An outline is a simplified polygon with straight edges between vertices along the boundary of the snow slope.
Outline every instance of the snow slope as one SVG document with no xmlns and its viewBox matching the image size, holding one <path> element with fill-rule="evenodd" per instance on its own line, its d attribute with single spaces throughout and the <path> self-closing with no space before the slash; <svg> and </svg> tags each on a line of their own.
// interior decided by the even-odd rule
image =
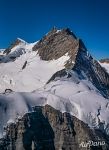
<svg viewBox="0 0 109 150">
<path fill-rule="evenodd" d="M 1 63 L 0 66 L 0 83 L 1 81 L 0 88 L 0 92 L 4 92 L 6 88 L 7 89 L 11 89 L 18 92 L 30 92 L 36 89 L 40 88 L 46 84 L 46 83 L 51 77 L 54 73 L 64 68 L 65 61 L 66 62 L 69 58 L 69 56 L 67 56 L 67 52 L 65 56 L 63 56 L 57 60 L 49 61 L 42 61 L 37 53 L 37 52 L 32 51 L 32 47 L 37 43 L 29 44 L 27 44 L 23 43 L 13 48 L 10 54 L 6 56 L 5 60 L 9 60 L 10 55 L 13 56 L 17 57 L 18 58 L 14 61 L 10 61 L 7 63 Z M 23 65 L 24 67 L 25 62 L 27 62 L 25 68 L 26 69 L 22 69 Z"/>
<path fill-rule="evenodd" d="M 102 123 L 103 127 L 102 129 L 107 130 L 107 126 L 109 122 L 109 100 L 104 98 L 89 80 L 85 76 L 85 79 L 80 79 L 77 74 L 73 71 L 71 71 L 71 78 L 67 78 L 67 75 L 61 78 L 57 78 L 53 81 L 48 84 L 46 84 L 48 80 L 52 77 L 53 74 L 60 70 L 64 69 L 64 65 L 69 58 L 67 53 L 63 56 L 56 60 L 46 61 L 41 60 L 37 52 L 31 50 L 35 43 L 29 44 L 25 42 L 21 42 L 21 43 L 14 47 L 8 55 L 4 56 L 3 61 L 0 65 L 0 123 L 0 128 L 1 138 L 3 135 L 3 127 L 8 123 L 15 121 L 20 116 L 24 115 L 24 113 L 32 111 L 32 107 L 36 105 L 44 105 L 48 104 L 61 111 L 64 112 L 66 111 L 77 117 L 87 123 L 92 127 L 96 127 Z M 14 92 L 5 92 L 6 89 L 12 89 Z M 14 61 L 10 59 L 10 55 L 16 57 Z"/>
</svg>

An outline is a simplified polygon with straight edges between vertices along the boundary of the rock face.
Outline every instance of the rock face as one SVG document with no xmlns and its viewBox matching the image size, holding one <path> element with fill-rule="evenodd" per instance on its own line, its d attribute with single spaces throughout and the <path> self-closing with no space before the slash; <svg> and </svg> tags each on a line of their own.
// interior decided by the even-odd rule
<svg viewBox="0 0 109 150">
<path fill-rule="evenodd" d="M 46 60 L 46 61 L 54 59 L 57 59 L 61 57 L 67 53 L 68 53 L 68 56 L 69 54 L 71 60 L 74 61 L 75 61 L 76 55 L 78 50 L 79 42 L 79 41 L 73 33 L 67 28 L 68 29 L 64 29 L 60 31 L 56 30 L 58 29 L 53 29 L 45 36 L 33 47 L 33 51 L 38 51 L 39 54 L 42 60 Z M 69 63 L 71 63 L 70 61 Z"/>
<path fill-rule="evenodd" d="M 109 137 L 108 137 L 102 133 L 96 130 L 91 130 L 88 126 L 88 125 L 84 123 L 75 117 L 70 115 L 69 113 L 61 113 L 60 111 L 56 110 L 48 105 L 42 107 L 39 106 L 34 108 L 34 111 L 30 113 L 26 114 L 15 123 L 12 123 L 5 128 L 6 134 L 5 138 L 0 140 L 0 150 L 85 150 L 108 150 L 109 146 Z M 90 140 L 98 142 L 99 141 L 105 141 L 105 144 L 101 146 L 100 145 L 96 146 L 92 146 L 90 147 L 83 145 L 83 148 L 81 143 L 90 141 Z"/>
</svg>

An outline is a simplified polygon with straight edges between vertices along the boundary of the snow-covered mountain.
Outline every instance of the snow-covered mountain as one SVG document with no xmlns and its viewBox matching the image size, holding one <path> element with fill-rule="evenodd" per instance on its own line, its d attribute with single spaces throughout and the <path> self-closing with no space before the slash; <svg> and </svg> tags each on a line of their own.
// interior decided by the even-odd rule
<svg viewBox="0 0 109 150">
<path fill-rule="evenodd" d="M 48 104 L 62 112 L 68 112 L 75 116 L 86 123 L 90 126 L 99 128 L 109 134 L 109 95 L 109 75 L 106 71 L 89 53 L 83 42 L 79 39 L 68 29 L 57 30 L 55 28 L 48 33 L 40 40 L 34 43 L 28 43 L 23 40 L 19 39 L 19 38 L 8 47 L 3 53 L 3 55 L 0 55 L 0 115 L 1 113 L 0 129 L 1 137 L 3 134 L 3 128 L 6 124 L 16 120 L 17 116 L 23 116 L 27 112 L 32 110 L 33 106 L 40 105 L 42 106 Z"/>
</svg>

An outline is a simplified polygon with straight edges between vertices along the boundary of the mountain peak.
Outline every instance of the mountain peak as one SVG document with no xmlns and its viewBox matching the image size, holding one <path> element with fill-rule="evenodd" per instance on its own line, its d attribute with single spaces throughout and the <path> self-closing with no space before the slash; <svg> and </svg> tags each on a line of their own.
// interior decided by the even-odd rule
<svg viewBox="0 0 109 150">
<path fill-rule="evenodd" d="M 26 42 L 20 38 L 18 38 L 12 42 L 8 48 L 7 47 L 3 53 L 4 54 L 8 55 L 14 47 L 20 44 L 26 44 Z"/>
<path fill-rule="evenodd" d="M 72 54 L 72 57 L 76 55 L 78 47 L 78 42 L 80 41 L 78 41 L 76 36 L 75 35 L 69 28 L 65 28 L 61 30 L 59 30 L 55 27 L 53 27 L 51 31 L 47 34 L 33 47 L 33 51 L 38 51 L 39 55 L 40 56 L 42 60 L 48 60 L 57 59 L 61 57 L 67 53 L 69 53 L 70 57 Z"/>
<path fill-rule="evenodd" d="M 59 29 L 58 28 L 54 26 L 46 35 L 47 36 L 53 35 L 54 34 L 58 34 L 58 33 L 70 35 L 76 39 L 77 39 L 76 35 L 69 29 L 71 28 L 67 28 Z"/>
<path fill-rule="evenodd" d="M 108 97 L 109 93 L 109 90 L 104 90 L 109 88 L 109 76 L 107 72 L 103 69 L 97 61 L 93 59 L 93 58 L 89 53 L 82 40 L 78 38 L 71 32 L 69 28 L 63 29 L 58 32 L 57 33 L 57 29 L 53 28 L 55 29 L 52 30 L 45 36 L 33 47 L 33 51 L 37 51 L 41 59 L 44 60 L 48 61 L 51 60 L 56 60 L 63 56 L 67 55 L 70 58 L 64 63 L 65 69 L 73 69 L 79 74 L 80 78 L 88 78 L 95 86 L 98 90 L 102 92 L 103 96 Z M 56 73 L 50 80 L 55 76 L 56 78 Z M 63 73 L 62 71 L 61 75 L 61 77 Z M 86 75 L 85 77 L 83 74 L 83 73 Z M 99 71 L 99 75 L 98 77 L 98 73 Z M 57 74 L 59 74 L 58 72 Z"/>
</svg>

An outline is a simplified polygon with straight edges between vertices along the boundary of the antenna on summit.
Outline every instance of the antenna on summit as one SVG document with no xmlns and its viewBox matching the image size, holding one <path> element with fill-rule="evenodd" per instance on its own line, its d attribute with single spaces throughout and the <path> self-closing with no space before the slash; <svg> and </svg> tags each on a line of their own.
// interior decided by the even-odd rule
<svg viewBox="0 0 109 150">
<path fill-rule="evenodd" d="M 53 26 L 52 30 L 55 31 L 57 30 L 56 26 Z"/>
</svg>

